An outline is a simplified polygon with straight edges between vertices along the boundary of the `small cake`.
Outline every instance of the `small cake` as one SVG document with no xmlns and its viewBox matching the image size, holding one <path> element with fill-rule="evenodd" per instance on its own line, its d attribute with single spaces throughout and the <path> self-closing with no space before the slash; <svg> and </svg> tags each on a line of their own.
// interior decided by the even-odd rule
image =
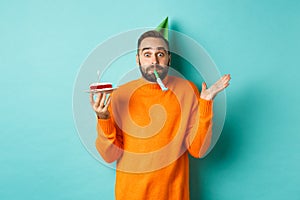
<svg viewBox="0 0 300 200">
<path fill-rule="evenodd" d="M 107 89 L 112 89 L 112 83 L 105 82 L 107 83 L 92 83 L 90 86 L 90 90 L 94 90 Z"/>
</svg>

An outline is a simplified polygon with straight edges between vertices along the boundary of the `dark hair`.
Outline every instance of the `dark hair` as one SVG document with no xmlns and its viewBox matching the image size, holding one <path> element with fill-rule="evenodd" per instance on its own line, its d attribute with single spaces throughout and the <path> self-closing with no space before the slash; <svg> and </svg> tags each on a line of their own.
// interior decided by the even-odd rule
<svg viewBox="0 0 300 200">
<path fill-rule="evenodd" d="M 139 52 L 139 48 L 142 41 L 143 40 L 146 38 L 150 37 L 155 38 L 159 38 L 163 40 L 166 44 L 168 48 L 168 54 L 170 53 L 169 50 L 169 44 L 168 40 L 165 39 L 161 32 L 159 32 L 155 30 L 152 30 L 148 31 L 144 33 L 139 37 L 137 47 L 137 53 Z"/>
</svg>

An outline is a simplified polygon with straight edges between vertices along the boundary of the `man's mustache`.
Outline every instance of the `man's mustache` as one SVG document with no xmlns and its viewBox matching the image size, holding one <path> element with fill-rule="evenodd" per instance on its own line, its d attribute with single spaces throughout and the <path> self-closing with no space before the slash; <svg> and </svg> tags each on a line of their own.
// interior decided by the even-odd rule
<svg viewBox="0 0 300 200">
<path fill-rule="evenodd" d="M 155 68 L 158 70 L 162 70 L 165 68 L 160 65 L 156 64 L 153 65 L 150 65 L 146 67 L 146 72 L 150 72 L 149 71 L 154 69 Z"/>
</svg>

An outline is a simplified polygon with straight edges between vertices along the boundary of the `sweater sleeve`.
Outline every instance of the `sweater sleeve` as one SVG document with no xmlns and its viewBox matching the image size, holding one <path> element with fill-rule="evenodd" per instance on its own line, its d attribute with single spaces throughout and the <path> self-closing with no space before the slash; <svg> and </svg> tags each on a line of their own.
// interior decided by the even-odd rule
<svg viewBox="0 0 300 200">
<path fill-rule="evenodd" d="M 190 127 L 187 133 L 185 141 L 186 147 L 189 152 L 193 157 L 200 158 L 204 156 L 209 147 L 211 142 L 212 132 L 212 128 L 213 106 L 213 100 L 205 100 L 200 98 L 200 94 L 196 92 L 196 95 L 198 99 L 197 106 L 194 107 L 194 110 L 192 110 L 189 122 L 189 127 Z"/>
<path fill-rule="evenodd" d="M 122 156 L 123 152 L 123 139 L 121 130 L 118 127 L 114 122 L 112 117 L 108 119 L 98 119 L 97 128 L 97 133 L 98 133 L 96 141 L 96 147 L 99 153 L 106 162 L 110 163 L 114 161 L 119 159 Z"/>
</svg>

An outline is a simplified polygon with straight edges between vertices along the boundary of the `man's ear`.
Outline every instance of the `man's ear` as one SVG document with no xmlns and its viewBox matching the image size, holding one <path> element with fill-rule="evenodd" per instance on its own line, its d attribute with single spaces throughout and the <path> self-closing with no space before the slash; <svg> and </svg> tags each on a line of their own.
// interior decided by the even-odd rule
<svg viewBox="0 0 300 200">
<path fill-rule="evenodd" d="M 136 62 L 137 66 L 140 66 L 139 56 L 140 55 L 136 54 Z"/>
<path fill-rule="evenodd" d="M 168 66 L 170 66 L 171 62 L 171 52 L 168 57 L 169 57 Z"/>
</svg>

